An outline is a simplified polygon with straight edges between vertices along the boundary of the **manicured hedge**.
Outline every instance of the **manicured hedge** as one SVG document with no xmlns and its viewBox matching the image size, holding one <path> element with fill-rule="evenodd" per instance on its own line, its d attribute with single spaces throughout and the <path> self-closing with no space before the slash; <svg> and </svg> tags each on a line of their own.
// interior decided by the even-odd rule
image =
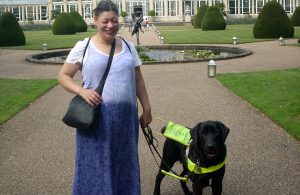
<svg viewBox="0 0 300 195">
<path fill-rule="evenodd" d="M 0 46 L 14 46 L 25 45 L 26 41 L 25 36 L 15 16 L 10 12 L 5 12 L 0 18 Z"/>
<path fill-rule="evenodd" d="M 280 3 L 279 3 L 275 1 L 270 1 L 265 4 L 258 17 L 254 26 L 253 31 L 254 38 L 278 38 L 281 36 L 286 38 L 289 37 L 293 37 L 294 33 L 294 28 L 291 22 Z"/>
<path fill-rule="evenodd" d="M 197 13 L 194 17 L 193 22 L 194 28 L 201 29 L 201 24 L 205 15 L 207 10 L 208 10 L 209 6 L 207 5 L 201 5 L 200 9 L 199 7 Z"/>
<path fill-rule="evenodd" d="M 75 11 L 73 11 L 69 13 L 69 15 L 71 19 L 76 26 L 76 32 L 86 32 L 88 27 L 87 26 L 86 22 L 84 20 L 81 15 L 77 12 Z"/>
<path fill-rule="evenodd" d="M 54 35 L 60 35 L 75 34 L 76 32 L 76 26 L 69 15 L 69 14 L 66 13 L 62 13 L 58 15 L 53 24 L 52 31 Z"/>
<path fill-rule="evenodd" d="M 219 8 L 216 6 L 210 6 L 207 11 L 205 15 L 201 24 L 202 31 L 203 30 L 205 31 L 210 30 L 225 30 L 226 28 L 226 24 L 225 20 L 222 15 Z"/>
<path fill-rule="evenodd" d="M 300 26 L 300 7 L 297 7 L 294 12 L 291 18 L 291 21 L 294 26 Z"/>
</svg>

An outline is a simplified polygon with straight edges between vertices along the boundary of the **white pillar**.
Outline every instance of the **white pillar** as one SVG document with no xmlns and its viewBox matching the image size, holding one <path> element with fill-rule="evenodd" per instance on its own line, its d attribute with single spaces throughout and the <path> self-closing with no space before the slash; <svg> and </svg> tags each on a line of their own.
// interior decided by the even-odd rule
<svg viewBox="0 0 300 195">
<path fill-rule="evenodd" d="M 182 18 L 183 20 L 183 9 L 186 9 L 184 8 L 183 7 L 183 1 L 181 0 L 178 1 L 179 5 L 179 9 L 178 7 L 179 14 L 178 14 L 181 20 Z"/>
<path fill-rule="evenodd" d="M 41 18 L 39 16 L 40 9 L 38 8 L 41 6 L 35 6 L 35 8 L 36 20 L 41 20 Z"/>
<path fill-rule="evenodd" d="M 84 19 L 84 16 L 82 12 L 82 0 L 78 0 L 77 7 L 78 5 L 78 12 Z"/>
<path fill-rule="evenodd" d="M 95 9 L 97 5 L 96 0 L 94 0 L 92 1 L 93 11 Z"/>
<path fill-rule="evenodd" d="M 153 4 L 153 0 L 149 0 L 149 11 L 152 10 L 154 10 Z"/>
<path fill-rule="evenodd" d="M 238 10 L 237 14 L 240 15 L 241 14 L 240 11 L 240 5 L 241 7 L 240 2 L 242 0 L 238 0 Z"/>
<path fill-rule="evenodd" d="M 129 14 L 128 11 L 130 10 L 127 10 L 126 4 L 126 0 L 122 0 L 122 10 Z"/>
<path fill-rule="evenodd" d="M 65 14 L 66 13 L 68 12 L 67 7 L 67 0 L 63 0 L 64 10 Z"/>
<path fill-rule="evenodd" d="M 198 8 L 197 4 L 198 0 L 194 0 L 194 8 L 193 6 L 194 11 L 194 15 L 196 15 L 198 10 Z"/>
<path fill-rule="evenodd" d="M 168 0 L 164 0 L 164 13 L 165 11 L 164 16 L 168 16 L 169 15 L 168 8 Z"/>
</svg>

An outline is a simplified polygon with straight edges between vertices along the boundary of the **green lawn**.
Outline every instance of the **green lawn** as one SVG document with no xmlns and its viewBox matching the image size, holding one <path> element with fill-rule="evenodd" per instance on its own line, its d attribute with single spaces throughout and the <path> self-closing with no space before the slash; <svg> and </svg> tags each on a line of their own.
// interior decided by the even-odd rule
<svg viewBox="0 0 300 195">
<path fill-rule="evenodd" d="M 77 41 L 82 40 L 86 37 L 88 37 L 96 33 L 96 29 L 88 29 L 88 31 L 86 32 L 81 33 L 77 33 L 73 35 L 53 35 L 52 31 L 51 30 L 31 31 L 24 31 L 26 39 L 26 45 L 24 46 L 18 46 L 10 47 L 8 48 L 19 49 L 40 50 L 42 50 L 42 44 L 46 42 L 48 44 L 48 48 L 51 49 L 58 49 L 69 48 L 73 47 L 76 43 Z"/>
<path fill-rule="evenodd" d="M 222 82 L 224 86 L 228 88 L 245 100 L 250 103 L 256 108 L 267 115 L 274 121 L 284 128 L 293 136 L 300 141 L 300 72 L 300 68 L 296 69 L 258 72 L 233 74 L 225 74 L 217 75 L 217 79 Z"/>
<path fill-rule="evenodd" d="M 227 25 L 226 30 L 212 31 L 203 31 L 200 29 L 195 29 L 191 26 L 160 26 L 158 27 L 160 31 L 162 36 L 164 37 L 165 43 L 174 44 L 231 44 L 234 36 L 238 38 L 238 43 L 245 43 L 262 41 L 269 40 L 274 40 L 272 39 L 254 39 L 253 34 L 253 25 Z M 300 36 L 300 27 L 295 27 L 295 33 L 294 37 L 299 38 Z"/>
<path fill-rule="evenodd" d="M 26 80 L 8 79 L 0 78 L 0 124 L 2 124 L 17 113 L 36 99 L 42 95 L 57 84 L 57 80 Z"/>
</svg>

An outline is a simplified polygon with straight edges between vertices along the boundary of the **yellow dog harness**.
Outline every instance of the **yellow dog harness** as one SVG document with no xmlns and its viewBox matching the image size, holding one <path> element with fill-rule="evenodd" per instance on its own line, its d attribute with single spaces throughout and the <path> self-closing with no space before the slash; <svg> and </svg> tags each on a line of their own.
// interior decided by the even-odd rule
<svg viewBox="0 0 300 195">
<path fill-rule="evenodd" d="M 171 122 L 169 122 L 163 134 L 166 137 L 170 139 L 180 143 L 186 146 L 187 146 L 186 157 L 187 155 L 187 167 L 190 172 L 197 174 L 201 174 L 210 173 L 216 171 L 220 169 L 224 166 L 226 161 L 226 156 L 224 160 L 224 161 L 216 165 L 208 167 L 200 167 L 199 165 L 188 158 L 188 153 L 189 147 L 191 140 L 190 129 L 187 128 L 181 125 Z M 183 177 L 181 177 L 172 173 L 162 170 L 161 169 L 162 173 L 183 181 L 187 181 L 187 176 Z"/>
</svg>

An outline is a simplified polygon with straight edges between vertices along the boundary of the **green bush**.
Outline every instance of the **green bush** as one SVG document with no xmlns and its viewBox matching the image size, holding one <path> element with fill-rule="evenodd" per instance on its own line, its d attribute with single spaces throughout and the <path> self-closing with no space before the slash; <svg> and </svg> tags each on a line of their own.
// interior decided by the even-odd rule
<svg viewBox="0 0 300 195">
<path fill-rule="evenodd" d="M 291 18 L 291 21 L 294 26 L 300 26 L 300 7 L 297 7 L 294 12 Z"/>
<path fill-rule="evenodd" d="M 124 11 L 121 11 L 121 12 L 120 16 L 124 18 L 129 15 Z"/>
<path fill-rule="evenodd" d="M 60 35 L 75 34 L 76 32 L 76 26 L 73 22 L 69 15 L 66 13 L 62 13 L 58 15 L 53 24 L 52 31 L 54 35 Z"/>
<path fill-rule="evenodd" d="M 25 45 L 26 41 L 25 36 L 15 16 L 10 12 L 5 12 L 0 18 L 0 46 L 14 46 Z"/>
<path fill-rule="evenodd" d="M 86 22 L 84 20 L 81 15 L 77 12 L 75 11 L 73 11 L 69 13 L 69 15 L 71 19 L 76 26 L 76 32 L 86 32 L 88 27 L 87 26 Z"/>
<path fill-rule="evenodd" d="M 148 15 L 152 17 L 155 16 L 155 11 L 154 10 L 150 10 L 148 13 Z"/>
<path fill-rule="evenodd" d="M 210 6 L 207 11 L 205 15 L 201 24 L 202 31 L 203 30 L 205 31 L 210 30 L 225 30 L 226 28 L 226 24 L 225 20 L 222 15 L 219 8 L 216 6 Z"/>
<path fill-rule="evenodd" d="M 201 5 L 200 9 L 199 7 L 197 13 L 194 17 L 193 22 L 193 24 L 194 28 L 199 29 L 201 29 L 201 24 L 206 13 L 209 7 L 208 5 Z"/>
<path fill-rule="evenodd" d="M 253 28 L 253 32 L 254 38 L 278 38 L 281 36 L 286 38 L 289 37 L 293 37 L 294 33 L 294 28 L 291 22 L 280 3 L 279 3 L 275 1 L 268 1 L 264 6 L 259 15 Z"/>
</svg>

